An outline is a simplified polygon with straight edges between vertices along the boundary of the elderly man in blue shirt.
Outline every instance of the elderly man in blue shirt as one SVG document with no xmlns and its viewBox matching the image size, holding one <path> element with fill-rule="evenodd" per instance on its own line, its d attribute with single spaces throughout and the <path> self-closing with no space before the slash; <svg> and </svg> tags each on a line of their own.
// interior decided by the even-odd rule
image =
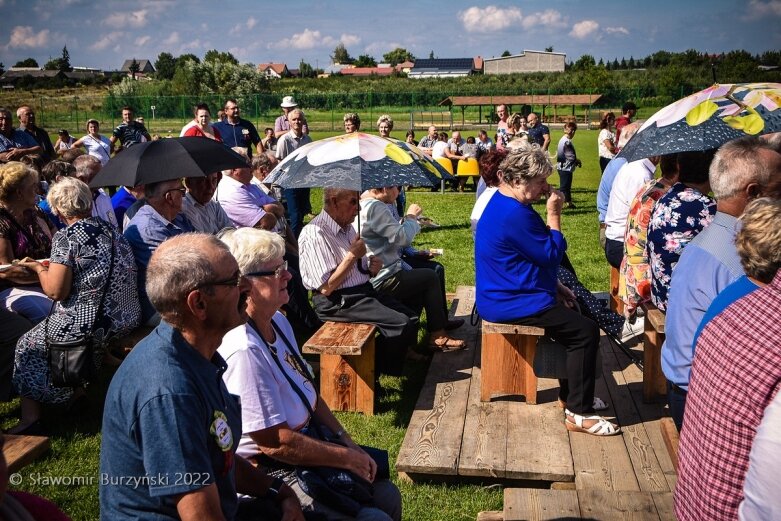
<svg viewBox="0 0 781 521">
<path fill-rule="evenodd" d="M 781 176 L 781 156 L 760 139 L 752 136 L 738 139 L 723 145 L 716 154 L 709 170 L 710 185 L 717 202 L 717 212 L 711 224 L 691 241 L 683 251 L 672 275 L 665 326 L 666 340 L 662 347 L 662 369 L 668 381 L 668 399 L 671 415 L 680 431 L 682 425 L 694 351 L 692 344 L 697 327 L 714 298 L 726 287 L 744 274 L 735 245 L 737 219 L 743 212 L 749 201 L 762 196 L 771 184 Z"/>
<path fill-rule="evenodd" d="M 23 130 L 13 128 L 12 114 L 7 108 L 0 108 L 0 161 L 15 161 L 26 155 L 40 153 L 42 149 L 32 136 Z"/>
</svg>

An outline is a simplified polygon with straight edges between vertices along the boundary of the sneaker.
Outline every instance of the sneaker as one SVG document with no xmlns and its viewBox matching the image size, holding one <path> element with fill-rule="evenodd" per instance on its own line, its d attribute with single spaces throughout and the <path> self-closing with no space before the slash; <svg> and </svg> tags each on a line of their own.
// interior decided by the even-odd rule
<svg viewBox="0 0 781 521">
<path fill-rule="evenodd" d="M 627 320 L 624 324 L 622 331 L 621 337 L 621 341 L 625 343 L 642 334 L 644 329 L 644 317 L 637 317 L 633 323 Z"/>
</svg>

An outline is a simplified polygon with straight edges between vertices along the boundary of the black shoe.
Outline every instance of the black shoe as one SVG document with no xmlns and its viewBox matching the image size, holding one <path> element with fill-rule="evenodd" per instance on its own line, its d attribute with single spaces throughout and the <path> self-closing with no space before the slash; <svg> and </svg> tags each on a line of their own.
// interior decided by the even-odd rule
<svg viewBox="0 0 781 521">
<path fill-rule="evenodd" d="M 448 320 L 447 324 L 446 324 L 444 329 L 448 331 L 452 330 L 457 329 L 462 326 L 465 322 L 465 320 L 463 319 L 457 318 L 459 319 L 452 319 Z"/>
</svg>

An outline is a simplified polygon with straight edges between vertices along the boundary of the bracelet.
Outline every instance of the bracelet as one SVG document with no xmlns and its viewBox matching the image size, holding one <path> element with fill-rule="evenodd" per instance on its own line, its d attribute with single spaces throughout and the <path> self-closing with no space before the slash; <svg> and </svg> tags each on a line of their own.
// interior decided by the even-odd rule
<svg viewBox="0 0 781 521">
<path fill-rule="evenodd" d="M 276 500 L 280 494 L 281 488 L 285 484 L 284 480 L 280 477 L 276 477 L 272 482 L 267 491 L 265 497 L 272 500 Z"/>
</svg>

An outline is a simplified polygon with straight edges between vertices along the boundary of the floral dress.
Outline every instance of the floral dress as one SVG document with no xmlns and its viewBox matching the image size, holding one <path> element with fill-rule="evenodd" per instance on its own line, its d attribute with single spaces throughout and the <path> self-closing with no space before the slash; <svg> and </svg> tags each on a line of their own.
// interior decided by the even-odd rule
<svg viewBox="0 0 781 521">
<path fill-rule="evenodd" d="M 711 222 L 716 212 L 716 202 L 708 196 L 691 187 L 679 182 L 674 185 L 654 206 L 648 231 L 647 253 L 651 268 L 651 297 L 655 306 L 662 311 L 666 311 L 671 275 L 684 247 Z"/>
<path fill-rule="evenodd" d="M 57 232 L 53 239 L 50 263 L 66 265 L 72 269 L 72 284 L 69 296 L 57 303 L 48 319 L 49 338 L 59 341 L 74 340 L 93 331 L 96 368 L 100 364 L 103 354 L 102 349 L 111 337 L 125 335 L 139 324 L 141 313 L 136 284 L 137 270 L 132 251 L 125 238 L 110 225 L 101 219 L 91 217 L 79 221 Z M 49 385 L 45 338 L 46 319 L 19 339 L 15 354 L 13 382 L 18 394 L 42 403 L 63 403 L 72 396 L 72 388 L 56 388 Z M 95 319 L 104 286 L 106 293 L 103 309 L 96 323 Z M 112 254 L 114 269 L 108 282 Z"/>
<path fill-rule="evenodd" d="M 633 200 L 630 206 L 624 240 L 624 255 L 619 272 L 619 282 L 618 295 L 624 301 L 626 314 L 631 315 L 638 306 L 651 298 L 650 282 L 651 278 L 649 262 L 646 250 L 648 227 L 654 205 L 667 191 L 669 187 L 656 180 L 651 180 L 643 186 Z"/>
</svg>

